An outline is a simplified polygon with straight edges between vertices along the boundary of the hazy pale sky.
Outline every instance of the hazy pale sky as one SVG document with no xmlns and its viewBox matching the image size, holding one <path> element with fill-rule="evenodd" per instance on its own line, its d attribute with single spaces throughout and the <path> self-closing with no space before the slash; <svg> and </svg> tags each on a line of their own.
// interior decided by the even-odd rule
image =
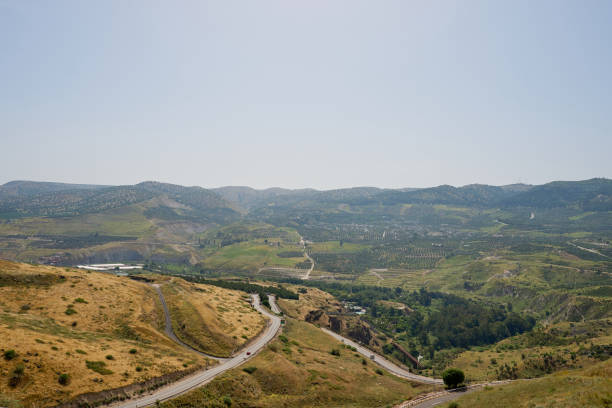
<svg viewBox="0 0 612 408">
<path fill-rule="evenodd" d="M 331 188 L 362 185 L 399 187 L 478 183 L 501 184 L 612 176 L 612 2 L 607 0 L 447 1 L 316 1 L 54 1 L 0 0 L 0 183 L 20 179 L 127 185 L 148 179 L 208 187 L 234 185 Z"/>
</svg>

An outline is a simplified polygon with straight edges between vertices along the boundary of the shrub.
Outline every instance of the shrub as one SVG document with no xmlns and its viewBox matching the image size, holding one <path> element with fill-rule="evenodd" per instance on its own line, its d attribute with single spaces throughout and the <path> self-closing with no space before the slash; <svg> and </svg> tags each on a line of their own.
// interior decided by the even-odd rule
<svg viewBox="0 0 612 408">
<path fill-rule="evenodd" d="M 332 349 L 330 353 L 331 354 L 335 356 L 340 356 L 340 350 L 338 349 Z"/>
<path fill-rule="evenodd" d="M 456 402 L 451 402 L 448 406 L 448 408 L 459 408 L 459 404 Z"/>
<path fill-rule="evenodd" d="M 279 341 L 280 339 L 283 343 L 287 343 L 289 342 L 288 338 L 284 335 L 279 335 Z"/>
<path fill-rule="evenodd" d="M 230 407 L 232 405 L 232 401 L 231 397 L 227 396 L 224 396 L 223 398 L 223 402 L 226 406 Z"/>
<path fill-rule="evenodd" d="M 6 361 L 11 360 L 16 357 L 17 357 L 17 353 L 12 349 L 11 349 L 4 352 L 4 357 Z"/>
<path fill-rule="evenodd" d="M 76 298 L 74 301 L 77 303 L 82 303 L 87 304 L 88 302 L 82 298 L 78 297 L 80 298 Z"/>
<path fill-rule="evenodd" d="M 22 380 L 25 369 L 24 365 L 23 364 L 19 364 L 13 371 L 11 376 L 9 379 L 9 386 L 14 387 L 16 387 L 21 381 Z"/>
<path fill-rule="evenodd" d="M 75 352 L 80 354 L 84 354 L 84 355 L 88 353 L 80 349 L 76 349 Z"/>
<path fill-rule="evenodd" d="M 448 388 L 456 388 L 463 382 L 465 378 L 464 374 L 461 370 L 454 368 L 449 368 L 443 372 L 442 377 L 444 382 Z"/>
<path fill-rule="evenodd" d="M 111 354 L 107 355 L 104 357 L 108 360 L 114 360 L 114 359 L 113 355 L 109 355 Z"/>
<path fill-rule="evenodd" d="M 140 366 L 138 366 L 134 369 L 138 372 L 140 372 L 144 369 Z"/>
<path fill-rule="evenodd" d="M 131 354 L 135 354 L 137 353 L 137 349 L 132 348 L 132 349 L 129 350 L 130 355 Z"/>
<path fill-rule="evenodd" d="M 59 375 L 58 380 L 59 384 L 64 385 L 68 385 L 68 384 L 70 381 L 70 377 L 67 373 L 63 373 Z"/>
<path fill-rule="evenodd" d="M 243 371 L 248 372 L 246 373 L 251 374 L 257 370 L 257 367 L 251 366 L 243 368 Z"/>
<path fill-rule="evenodd" d="M 375 370 L 376 374 L 381 375 L 385 374 L 384 373 L 380 368 L 378 368 Z"/>
<path fill-rule="evenodd" d="M 86 364 L 87 368 L 92 370 L 100 374 L 105 375 L 113 374 L 113 371 L 110 370 L 106 368 L 105 369 L 106 365 L 103 361 L 86 361 Z"/>
<path fill-rule="evenodd" d="M 72 315 L 77 313 L 75 309 L 74 309 L 70 306 L 66 309 L 65 314 L 68 315 Z"/>
</svg>

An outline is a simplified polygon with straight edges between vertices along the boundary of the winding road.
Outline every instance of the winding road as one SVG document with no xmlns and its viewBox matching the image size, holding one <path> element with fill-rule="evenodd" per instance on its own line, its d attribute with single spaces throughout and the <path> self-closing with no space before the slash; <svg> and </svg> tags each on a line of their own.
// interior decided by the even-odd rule
<svg viewBox="0 0 612 408">
<path fill-rule="evenodd" d="M 273 313 L 278 314 L 276 315 L 281 314 L 281 310 L 280 309 L 276 303 L 276 296 L 274 295 L 268 295 L 268 299 L 269 301 L 270 307 Z"/>
<path fill-rule="evenodd" d="M 268 295 L 272 313 L 261 306 L 259 295 L 251 294 L 253 307 L 269 319 L 267 326 L 259 337 L 237 354 L 230 358 L 222 358 L 206 354 L 194 349 L 177 338 L 173 330 L 167 304 L 158 284 L 153 284 L 160 298 L 165 314 L 165 332 L 171 339 L 187 349 L 209 358 L 217 360 L 219 364 L 209 369 L 202 370 L 181 379 L 173 383 L 158 389 L 149 394 L 140 396 L 130 400 L 122 401 L 109 406 L 113 408 L 140 408 L 150 406 L 162 401 L 174 398 L 191 390 L 206 384 L 211 381 L 217 376 L 246 362 L 264 348 L 266 344 L 274 338 L 281 326 L 281 319 L 277 314 L 281 312 L 273 295 Z M 395 375 L 415 382 L 435 385 L 442 384 L 442 380 L 422 376 L 414 374 L 353 341 L 327 329 L 321 328 L 324 332 L 345 344 L 352 346 L 360 353 Z"/>
<path fill-rule="evenodd" d="M 217 376 L 244 363 L 262 350 L 265 345 L 274 338 L 281 326 L 281 318 L 269 312 L 261 306 L 259 295 L 251 295 L 253 302 L 253 307 L 265 316 L 269 318 L 268 324 L 262 334 L 240 352 L 232 357 L 225 359 L 218 359 L 221 363 L 209 369 L 197 372 L 171 384 L 158 389 L 147 395 L 140 396 L 136 398 L 111 405 L 114 408 L 136 408 L 149 406 L 154 404 L 158 401 L 164 401 L 175 397 L 207 383 L 211 381 Z M 162 304 L 166 304 L 161 295 Z M 190 346 L 189 349 L 193 350 Z"/>
<path fill-rule="evenodd" d="M 165 334 L 175 342 L 185 348 L 202 356 L 219 361 L 225 361 L 229 359 L 210 355 L 202 352 L 196 349 L 181 341 L 176 335 L 173 330 L 172 326 L 171 319 L 168 307 L 164 297 L 161 291 L 159 284 L 152 284 L 158 294 L 164 311 L 165 317 Z"/>
<path fill-rule="evenodd" d="M 422 376 L 412 373 L 406 369 L 402 368 L 378 354 L 366 348 L 351 340 L 325 328 L 321 328 L 324 332 L 345 344 L 352 346 L 361 354 L 367 357 L 372 361 L 384 368 L 391 373 L 399 377 L 407 379 L 411 381 L 426 384 L 442 385 L 443 383 L 442 379 L 438 379 Z"/>
<path fill-rule="evenodd" d="M 500 381 L 495 381 L 470 385 L 462 389 L 452 390 L 443 390 L 434 392 L 427 394 L 420 395 L 411 400 L 407 401 L 395 406 L 394 408 L 431 408 L 439 405 L 459 398 L 465 394 L 480 390 L 487 386 L 497 386 L 507 384 L 511 382 L 511 380 L 502 380 Z"/>
<path fill-rule="evenodd" d="M 300 242 L 303 247 L 304 252 L 304 256 L 308 258 L 310 260 L 311 266 L 309 270 L 306 273 L 301 279 L 304 280 L 308 280 L 310 277 L 310 275 L 314 268 L 315 264 L 314 259 L 310 256 L 306 250 L 305 242 L 301 236 L 300 238 Z"/>
</svg>

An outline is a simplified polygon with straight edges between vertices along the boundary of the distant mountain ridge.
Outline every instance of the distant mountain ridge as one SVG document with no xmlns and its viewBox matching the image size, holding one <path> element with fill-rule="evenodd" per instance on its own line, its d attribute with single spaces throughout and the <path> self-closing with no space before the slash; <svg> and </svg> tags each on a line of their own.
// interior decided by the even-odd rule
<svg viewBox="0 0 612 408">
<path fill-rule="evenodd" d="M 48 192 L 54 192 L 70 190 L 84 190 L 105 188 L 111 186 L 101 185 L 77 184 L 50 182 L 42 182 L 17 180 L 8 182 L 0 187 L 0 199 L 4 197 L 26 195 L 33 195 Z"/>
<path fill-rule="evenodd" d="M 204 218 L 218 218 L 224 221 L 240 216 L 238 207 L 212 191 L 199 187 L 185 187 L 171 184 L 155 182 L 145 182 L 134 185 L 120 186 L 103 186 L 23 181 L 16 181 L 0 186 L 0 217 L 7 218 L 15 218 L 35 216 L 56 217 L 68 217 L 93 213 L 97 213 L 147 201 L 157 197 L 165 197 L 183 205 L 189 212 Z"/>
<path fill-rule="evenodd" d="M 356 206 L 368 205 L 431 204 L 502 208 L 521 207 L 538 208 L 579 207 L 591 211 L 612 211 L 612 180 L 603 177 L 580 181 L 557 181 L 541 185 L 516 184 L 504 186 L 474 184 L 458 187 L 448 185 L 426 188 L 384 189 L 373 187 L 359 187 L 329 190 L 272 188 L 259 190 L 248 187 L 232 186 L 209 189 L 149 181 L 129 186 L 107 186 L 25 181 L 12 181 L 0 186 L 0 216 L 65 216 L 102 211 L 149 200 L 157 196 L 166 196 L 202 215 L 208 213 L 223 218 L 233 218 L 259 208 L 280 206 L 301 208 L 344 204 Z"/>
</svg>

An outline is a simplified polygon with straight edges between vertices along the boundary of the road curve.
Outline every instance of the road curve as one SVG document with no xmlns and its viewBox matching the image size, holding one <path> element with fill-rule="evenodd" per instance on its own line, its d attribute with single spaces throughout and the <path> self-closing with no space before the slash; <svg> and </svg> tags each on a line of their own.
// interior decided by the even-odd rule
<svg viewBox="0 0 612 408">
<path fill-rule="evenodd" d="M 422 376 L 412 373 L 405 369 L 400 367 L 378 354 L 366 348 L 351 340 L 325 328 L 320 328 L 329 335 L 342 342 L 353 347 L 361 354 L 367 357 L 394 375 L 416 382 L 426 384 L 443 384 L 442 379 L 438 379 Z M 374 355 L 374 359 L 370 358 Z"/>
<path fill-rule="evenodd" d="M 276 303 L 276 296 L 274 295 L 268 295 L 268 299 L 269 301 L 270 307 L 273 313 L 278 314 L 276 315 L 281 314 L 281 310 L 280 309 Z"/>
<path fill-rule="evenodd" d="M 308 280 L 310 277 L 310 275 L 314 268 L 315 264 L 314 259 L 310 256 L 306 250 L 306 244 L 303 238 L 303 237 L 300 236 L 300 244 L 302 245 L 304 252 L 304 256 L 311 261 L 311 266 L 304 276 L 301 277 L 302 280 Z"/>
<path fill-rule="evenodd" d="M 111 405 L 114 408 L 135 408 L 144 407 L 155 404 L 158 401 L 168 400 L 209 382 L 219 375 L 228 370 L 235 368 L 250 359 L 265 346 L 268 342 L 272 340 L 280 328 L 281 324 L 281 318 L 267 311 L 260 304 L 260 300 L 258 295 L 251 295 L 253 300 L 253 307 L 269 319 L 268 325 L 262 334 L 238 354 L 209 369 L 200 371 L 195 373 L 169 385 L 156 390 L 153 393 L 130 400 Z"/>
<path fill-rule="evenodd" d="M 165 317 L 165 334 L 178 344 L 185 348 L 202 356 L 219 361 L 224 361 L 229 359 L 227 358 L 223 358 L 207 354 L 200 351 L 181 341 L 176 335 L 173 330 L 170 316 L 166 301 L 161 291 L 159 284 L 152 284 L 158 294 L 164 311 Z"/>
<path fill-rule="evenodd" d="M 469 393 L 480 390 L 487 386 L 497 386 L 510 383 L 513 380 L 502 380 L 498 381 L 494 381 L 470 385 L 464 388 L 455 390 L 443 390 L 417 396 L 411 400 L 406 401 L 398 405 L 394 406 L 394 408 L 431 408 L 439 405 L 459 398 L 467 393 Z"/>
</svg>

